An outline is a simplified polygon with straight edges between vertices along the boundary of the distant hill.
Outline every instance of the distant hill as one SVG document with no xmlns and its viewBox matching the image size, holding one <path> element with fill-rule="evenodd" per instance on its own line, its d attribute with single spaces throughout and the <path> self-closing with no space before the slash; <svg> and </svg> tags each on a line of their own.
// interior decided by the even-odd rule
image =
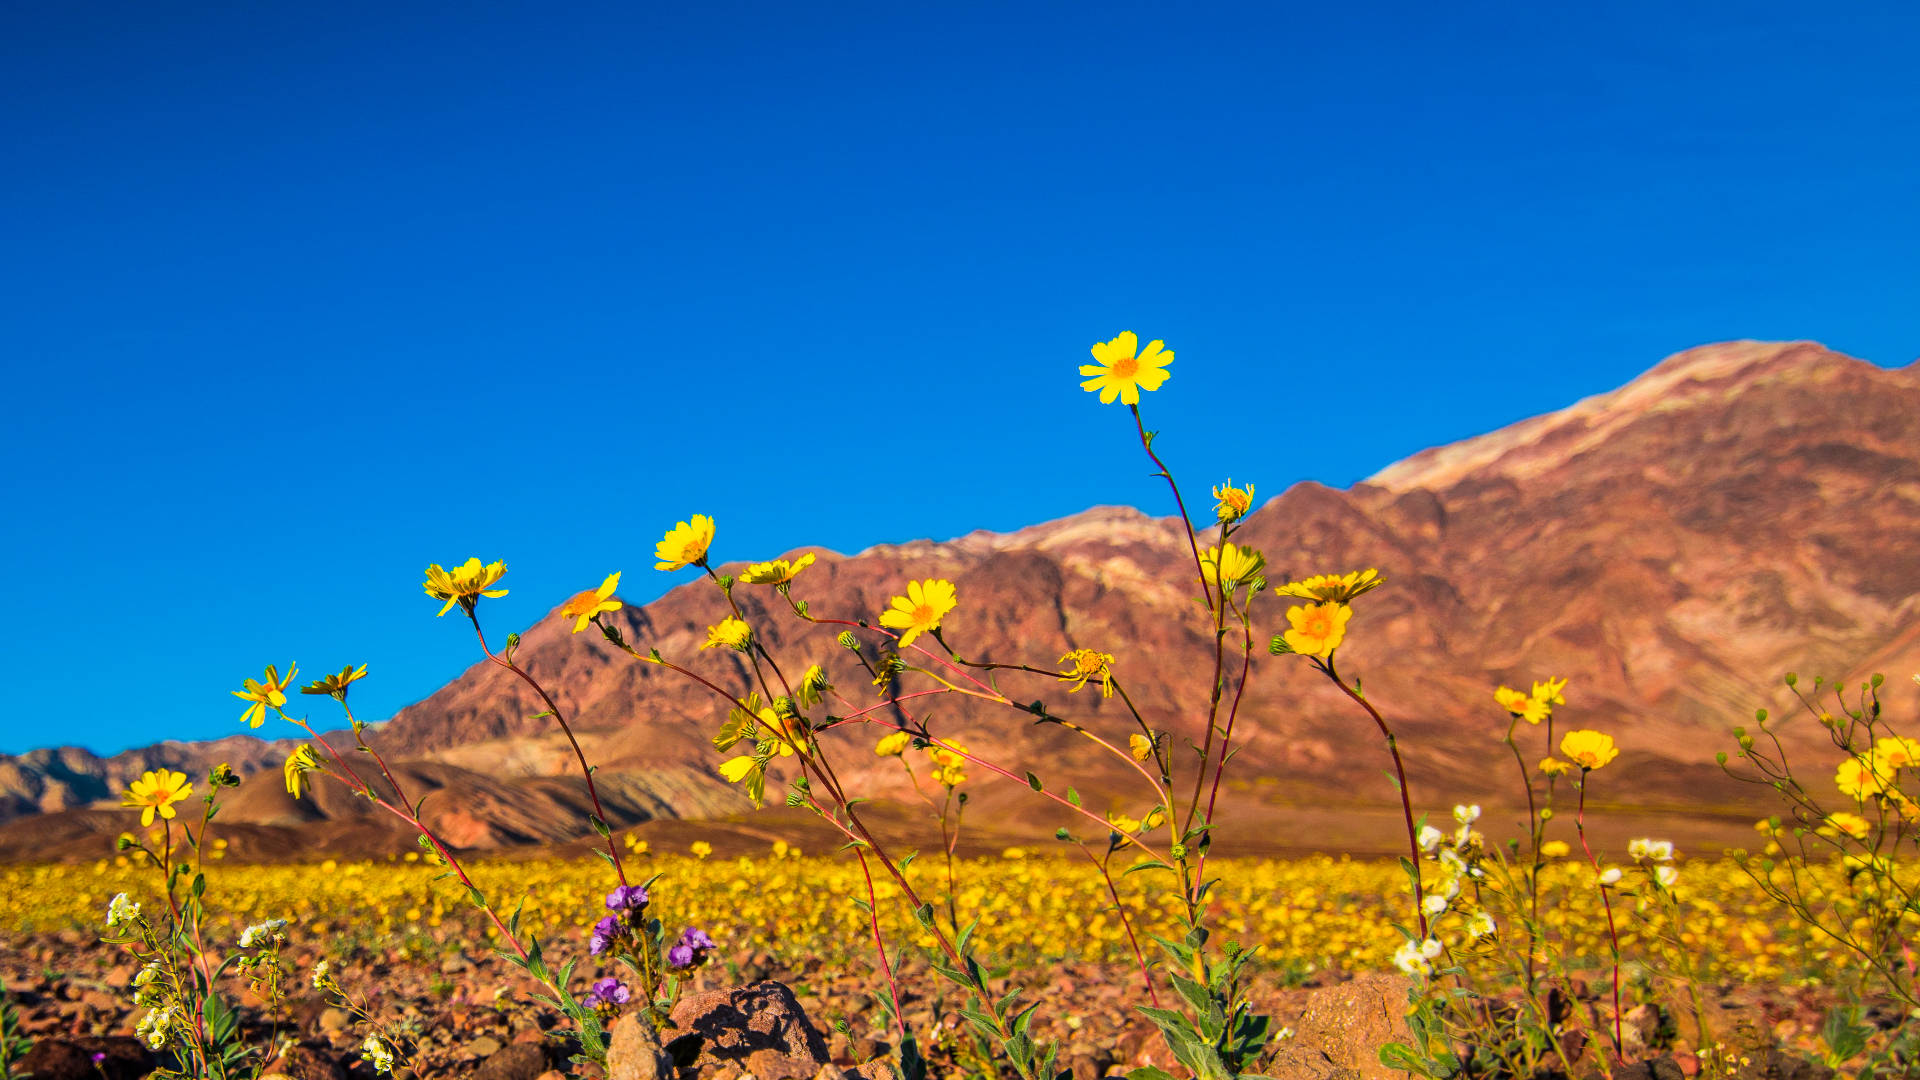
<svg viewBox="0 0 1920 1080">
<path fill-rule="evenodd" d="M 1555 675 L 1571 679 L 1563 722 L 1612 731 L 1625 753 L 1595 784 L 1601 801 L 1641 808 L 1632 823 L 1704 843 L 1743 828 L 1762 801 L 1721 775 L 1711 757 L 1758 704 L 1779 705 L 1782 670 L 1850 677 L 1886 670 L 1894 704 L 1913 716 L 1920 635 L 1920 365 L 1888 371 L 1810 343 L 1731 342 L 1680 352 L 1624 387 L 1474 439 L 1421 452 L 1344 491 L 1303 482 L 1257 509 L 1239 539 L 1266 552 L 1272 578 L 1377 566 L 1389 584 L 1359 601 L 1341 663 L 1401 727 L 1417 800 L 1430 807 L 1510 801 L 1514 782 L 1490 688 Z M 945 623 L 950 641 L 969 657 L 1048 665 L 1075 646 L 1107 650 L 1150 721 L 1185 738 L 1199 737 L 1211 663 L 1185 543 L 1173 521 L 1106 506 L 1015 532 L 881 546 L 847 557 L 824 551 L 795 587 L 819 615 L 870 618 L 912 577 L 954 580 L 961 603 Z M 582 797 L 570 752 L 525 690 L 482 663 L 380 727 L 374 741 L 437 794 L 427 813 L 458 844 L 484 848 L 576 838 Z M 739 815 L 746 802 L 717 776 L 712 695 L 549 617 L 525 631 L 519 656 L 569 710 L 621 823 Z M 103 759 L 71 748 L 0 758 L 0 819 L 0 857 L 92 854 L 126 819 L 90 809 L 144 769 L 165 765 L 198 773 L 220 759 L 262 779 L 246 784 L 220 820 L 245 825 L 249 848 L 388 850 L 411 842 L 339 792 L 296 804 L 281 791 L 277 766 L 291 745 L 238 736 L 207 743 L 167 743 Z M 1230 807 L 1247 847 L 1390 849 L 1393 821 L 1383 753 L 1368 722 L 1293 659 L 1259 655 L 1235 736 L 1246 740 Z M 1121 768 L 1069 732 L 943 697 L 930 708 L 937 728 L 1053 781 L 1072 779 L 1101 806 L 1124 788 Z M 710 583 L 693 582 L 615 616 L 629 641 L 682 660 L 726 686 L 747 686 L 737 655 L 697 649 L 722 607 Z M 770 646 L 797 669 L 818 661 L 853 695 L 871 694 L 865 675 L 826 633 L 779 614 L 758 621 Z M 976 777 L 973 820 L 1002 820 L 1006 837 L 1045 836 L 1063 821 L 1019 784 Z M 1041 678 L 1004 682 L 1097 729 L 1121 731 L 1118 704 Z M 846 735 L 843 772 L 857 788 L 903 797 L 897 762 L 873 759 L 871 728 Z M 1283 625 L 1284 600 L 1264 595 L 1256 608 L 1262 639 Z M 652 561 L 650 547 L 609 554 L 637 574 Z M 738 594 L 757 617 L 778 598 L 744 585 Z M 1183 476 L 1192 500 L 1217 478 Z"/>
</svg>

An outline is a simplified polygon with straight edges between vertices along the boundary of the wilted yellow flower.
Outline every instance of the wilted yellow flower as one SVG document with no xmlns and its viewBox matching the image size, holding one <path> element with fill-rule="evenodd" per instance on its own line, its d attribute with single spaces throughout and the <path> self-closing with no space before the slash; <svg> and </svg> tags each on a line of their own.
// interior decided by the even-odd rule
<svg viewBox="0 0 1920 1080">
<path fill-rule="evenodd" d="M 284 763 L 283 770 L 285 786 L 290 795 L 297 799 L 301 797 L 304 785 L 304 773 L 319 768 L 310 744 L 301 744 L 289 756 Z"/>
<path fill-rule="evenodd" d="M 1136 733 L 1129 736 L 1129 751 L 1136 760 L 1144 761 L 1153 753 L 1155 742 L 1143 734 Z"/>
<path fill-rule="evenodd" d="M 1570 847 L 1565 841 L 1552 840 L 1541 843 L 1539 850 L 1540 855 L 1547 858 L 1555 858 L 1564 857 L 1570 853 Z"/>
<path fill-rule="evenodd" d="M 572 597 L 561 606 L 560 614 L 563 619 L 570 618 L 575 620 L 571 633 L 577 633 L 585 629 L 599 613 L 620 610 L 624 604 L 612 596 L 618 587 L 621 575 L 617 570 L 606 577 L 599 589 L 583 591 Z"/>
<path fill-rule="evenodd" d="M 1224 524 L 1236 521 L 1247 514 L 1251 507 L 1255 486 L 1250 483 L 1243 489 L 1235 487 L 1230 479 L 1225 484 L 1212 487 L 1212 495 L 1216 500 L 1216 513 L 1218 521 Z"/>
<path fill-rule="evenodd" d="M 1221 546 L 1207 548 L 1200 556 L 1201 573 L 1206 583 L 1211 586 L 1223 588 L 1230 593 L 1259 576 L 1265 565 L 1264 555 L 1257 550 L 1228 542 Z"/>
<path fill-rule="evenodd" d="M 1130 834 L 1139 830 L 1142 823 L 1138 820 L 1120 812 L 1110 811 L 1106 815 L 1106 819 L 1113 829 L 1122 833 Z"/>
<path fill-rule="evenodd" d="M 1864 818 L 1855 814 L 1844 812 L 1835 812 L 1827 816 L 1825 823 L 1818 831 L 1824 835 L 1835 836 L 1844 835 L 1856 840 L 1865 840 L 1871 829 L 1870 823 Z"/>
<path fill-rule="evenodd" d="M 1565 704 L 1563 691 L 1567 681 L 1565 678 L 1557 679 L 1549 679 L 1544 682 L 1534 681 L 1532 688 L 1532 698 L 1549 706 Z"/>
<path fill-rule="evenodd" d="M 809 707 L 819 704 L 833 688 L 822 665 L 814 664 L 809 666 L 803 674 L 795 689 L 795 695 L 802 706 Z"/>
<path fill-rule="evenodd" d="M 708 842 L 701 840 L 695 840 L 690 845 L 689 850 L 695 857 L 703 860 L 712 854 L 713 848 Z"/>
<path fill-rule="evenodd" d="M 738 783 L 759 769 L 759 763 L 751 756 L 737 756 L 722 763 L 719 768 L 722 775 L 726 780 L 732 783 Z"/>
<path fill-rule="evenodd" d="M 1058 677 L 1060 681 L 1073 683 L 1069 692 L 1078 692 L 1090 679 L 1098 678 L 1102 681 L 1103 697 L 1111 697 L 1113 692 L 1111 665 L 1114 659 L 1114 655 L 1087 648 L 1074 649 L 1061 657 L 1059 663 L 1066 667 Z"/>
<path fill-rule="evenodd" d="M 715 523 L 707 515 L 695 514 L 690 522 L 678 522 L 656 546 L 656 570 L 673 571 L 692 565 L 704 565 L 708 551 L 715 534 Z"/>
<path fill-rule="evenodd" d="M 1874 795 L 1883 794 L 1892 778 L 1893 770 L 1884 761 L 1873 755 L 1858 755 L 1843 761 L 1836 771 L 1835 782 L 1840 792 L 1859 801 Z"/>
<path fill-rule="evenodd" d="M 365 676 L 367 666 L 363 664 L 356 669 L 350 664 L 338 673 L 330 674 L 303 687 L 301 694 L 330 696 L 344 702 L 350 684 Z"/>
<path fill-rule="evenodd" d="M 911 733 L 904 731 L 895 731 L 878 739 L 873 752 L 878 756 L 901 756 L 910 744 L 912 739 Z"/>
<path fill-rule="evenodd" d="M 1551 777 L 1563 775 L 1570 771 L 1571 767 L 1567 762 L 1551 757 L 1541 759 L 1538 767 L 1540 772 Z"/>
<path fill-rule="evenodd" d="M 750 584 L 784 584 L 790 582 L 815 561 L 816 556 L 810 552 L 793 560 L 779 559 L 768 562 L 753 564 L 742 574 L 741 580 Z"/>
<path fill-rule="evenodd" d="M 1550 714 L 1551 708 L 1548 702 L 1502 685 L 1497 688 L 1494 695 L 1497 702 L 1512 715 L 1525 720 L 1531 724 L 1537 725 Z"/>
<path fill-rule="evenodd" d="M 437 615 L 442 617 L 457 603 L 470 615 L 479 597 L 495 598 L 507 595 L 510 590 L 489 588 L 507 572 L 503 560 L 484 565 L 476 556 L 449 571 L 436 564 L 430 564 L 426 571 L 424 590 L 430 597 L 446 601 Z"/>
<path fill-rule="evenodd" d="M 143 827 L 152 825 L 156 812 L 164 819 L 175 819 L 176 813 L 173 804 L 187 799 L 193 793 L 193 786 L 183 773 L 163 769 L 156 771 L 147 771 L 123 793 L 122 807 L 142 809 L 141 822 Z"/>
<path fill-rule="evenodd" d="M 1290 627 L 1282 634 L 1287 645 L 1295 654 L 1326 659 L 1342 643 L 1346 627 L 1353 610 L 1344 603 L 1329 602 L 1296 606 L 1287 611 Z"/>
<path fill-rule="evenodd" d="M 903 631 L 898 642 L 901 647 L 908 646 L 918 635 L 935 631 L 943 619 L 957 604 L 957 593 L 952 583 L 944 580 L 929 579 L 909 583 L 906 595 L 892 598 L 890 608 L 879 616 L 881 626 Z"/>
<path fill-rule="evenodd" d="M 1577 730 L 1565 733 L 1560 744 L 1560 750 L 1563 755 L 1584 770 L 1589 771 L 1603 767 L 1617 757 L 1618 751 L 1611 736 L 1593 730 Z"/>
<path fill-rule="evenodd" d="M 240 719 L 257 729 L 264 722 L 266 710 L 270 707 L 277 711 L 284 707 L 287 700 L 284 691 L 292 682 L 297 672 L 297 665 L 291 665 L 285 677 L 280 676 L 275 665 L 269 665 L 264 669 L 265 681 L 243 680 L 244 690 L 231 692 L 234 696 L 251 703 Z"/>
<path fill-rule="evenodd" d="M 1315 600 L 1348 603 L 1353 599 L 1385 583 L 1375 568 L 1362 571 L 1354 571 L 1343 574 L 1328 574 L 1316 575 L 1279 587 L 1279 595 Z"/>
<path fill-rule="evenodd" d="M 1097 364 L 1080 366 L 1080 375 L 1090 377 L 1081 383 L 1084 390 L 1099 393 L 1101 404 L 1111 404 L 1118 397 L 1121 402 L 1130 406 L 1139 404 L 1139 390 L 1156 391 L 1171 375 L 1165 368 L 1174 360 L 1174 352 L 1164 349 L 1163 341 L 1153 340 L 1136 356 L 1139 338 L 1131 331 L 1124 331 L 1111 341 L 1093 344 L 1091 353 Z"/>
<path fill-rule="evenodd" d="M 751 639 L 751 629 L 747 623 L 735 616 L 729 616 L 708 629 L 708 640 L 699 648 L 726 647 L 744 651 Z"/>
</svg>

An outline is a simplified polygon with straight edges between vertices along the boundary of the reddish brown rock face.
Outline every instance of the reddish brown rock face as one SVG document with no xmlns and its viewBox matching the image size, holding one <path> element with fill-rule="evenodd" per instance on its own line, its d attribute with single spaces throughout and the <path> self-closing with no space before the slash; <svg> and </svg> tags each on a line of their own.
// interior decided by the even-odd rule
<svg viewBox="0 0 1920 1080">
<path fill-rule="evenodd" d="M 1737 342 L 1682 352 L 1621 389 L 1475 439 L 1423 452 L 1344 492 L 1302 483 L 1251 513 L 1238 539 L 1266 553 L 1269 579 L 1377 566 L 1389 584 L 1358 600 L 1339 664 L 1399 726 L 1420 805 L 1481 801 L 1496 822 L 1516 783 L 1498 740 L 1507 726 L 1490 690 L 1555 675 L 1570 679 L 1562 723 L 1609 730 L 1624 753 L 1601 777 L 1607 800 L 1653 807 L 1677 841 L 1730 836 L 1764 800 L 1721 776 L 1711 757 L 1756 707 L 1782 708 L 1781 671 L 1859 680 L 1872 670 L 1888 674 L 1891 716 L 1914 715 L 1920 636 L 1920 367 L 1887 371 L 1813 345 Z M 1047 667 L 1076 646 L 1116 654 L 1114 669 L 1150 721 L 1182 742 L 1200 739 L 1212 657 L 1185 540 L 1172 523 L 1123 508 L 1099 508 L 1025 530 L 822 555 L 794 586 L 818 616 L 871 620 L 909 580 L 943 576 L 958 585 L 959 602 L 943 629 L 963 656 Z M 1224 846 L 1390 848 L 1393 794 L 1372 726 L 1293 657 L 1269 657 L 1261 647 L 1234 737 L 1246 746 L 1225 799 L 1243 828 L 1222 832 Z M 428 803 L 428 819 L 475 848 L 573 837 L 586 805 L 568 748 L 527 692 L 498 670 L 482 664 L 396 717 L 374 737 L 420 785 L 444 789 Z M 526 631 L 519 656 L 570 711 L 616 819 L 706 818 L 747 810 L 744 798 L 718 778 L 710 738 L 720 713 L 708 690 L 638 662 L 553 615 Z M 397 846 L 364 802 L 335 791 L 296 805 L 278 788 L 279 747 L 249 742 L 249 753 L 172 745 L 104 761 L 73 751 L 0 760 L 0 814 L 59 810 L 101 798 L 162 757 L 190 773 L 219 758 L 270 776 L 243 786 L 223 815 L 243 855 L 291 824 L 337 848 Z M 1131 771 L 1070 733 L 1017 713 L 943 699 L 932 708 L 936 729 L 1051 785 L 1072 782 L 1104 807 L 1145 810 L 1142 799 L 1121 800 Z M 748 686 L 737 653 L 697 649 L 725 609 L 710 584 L 696 582 L 610 617 L 639 649 L 655 648 L 732 689 Z M 791 674 L 821 662 L 850 696 L 870 701 L 867 676 L 832 637 L 782 614 L 772 589 L 740 585 L 742 605 Z M 977 769 L 970 821 L 1006 821 L 1006 835 L 1044 836 L 1063 820 L 1016 781 L 990 781 Z M 1124 739 L 1119 702 L 1041 678 L 1006 676 L 1007 691 Z M 97 846 L 125 823 L 116 815 L 71 810 L 37 821 L 31 844 L 39 852 Z M 856 788 L 900 796 L 899 765 L 868 754 L 877 728 L 830 735 Z M 1284 628 L 1286 601 L 1267 594 L 1255 603 L 1259 642 Z M 21 854 L 23 837 L 0 827 L 0 856 Z M 1195 506 L 1217 477 L 1182 477 Z M 1783 734 L 1804 742 L 1815 725 L 1797 720 Z"/>
</svg>

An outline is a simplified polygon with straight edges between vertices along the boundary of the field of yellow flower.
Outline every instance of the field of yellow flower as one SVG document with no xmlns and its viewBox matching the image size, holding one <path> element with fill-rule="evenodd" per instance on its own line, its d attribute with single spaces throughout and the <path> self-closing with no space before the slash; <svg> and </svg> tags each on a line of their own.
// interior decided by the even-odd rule
<svg viewBox="0 0 1920 1080">
<path fill-rule="evenodd" d="M 1399 938 L 1390 925 L 1403 901 L 1404 878 L 1394 864 L 1322 857 L 1297 860 L 1243 860 L 1224 865 L 1213 909 L 1223 935 L 1261 948 L 1261 966 L 1286 977 L 1327 969 L 1389 969 Z M 364 944 L 407 938 L 478 949 L 492 930 L 462 898 L 462 891 L 421 861 L 403 859 L 298 865 L 208 867 L 210 885 L 223 899 L 219 916 L 232 930 L 271 918 L 289 918 L 301 940 Z M 865 890 L 858 865 L 844 860 L 768 855 L 752 858 L 650 857 L 668 923 L 701 914 L 724 950 L 833 961 L 869 955 L 866 915 L 848 900 Z M 1106 885 L 1089 864 L 1054 858 L 963 859 L 956 867 L 962 909 L 982 913 L 982 937 L 1008 950 L 1008 960 L 1070 959 L 1123 962 L 1130 956 L 1122 925 L 1102 910 Z M 1715 965 L 1712 979 L 1813 985 L 1837 979 L 1846 957 L 1789 920 L 1731 862 L 1686 862 L 1678 894 L 1688 914 L 1684 943 Z M 110 898 L 121 891 L 143 900 L 152 890 L 152 872 L 104 861 L 88 864 L 0 867 L 0 934 L 97 927 Z M 600 913 L 606 868 L 597 859 L 475 862 L 472 876 L 490 894 L 528 896 L 522 922 L 551 942 L 552 951 L 585 953 L 589 928 Z M 1544 894 L 1552 905 L 1543 915 L 1578 966 L 1599 966 L 1608 954 L 1605 922 L 1584 865 L 1565 863 L 1549 868 Z M 1148 932 L 1166 934 L 1179 923 L 1172 901 L 1154 902 L 1121 879 L 1121 899 Z M 1630 956 L 1639 942 L 1638 919 L 1626 918 L 1621 943 Z M 888 927 L 909 940 L 923 933 L 914 926 Z M 931 865 L 912 869 L 931 883 L 937 871 Z M 876 885 L 885 901 L 896 887 L 884 881 Z M 1828 886 L 1845 888 L 1837 871 Z"/>
</svg>

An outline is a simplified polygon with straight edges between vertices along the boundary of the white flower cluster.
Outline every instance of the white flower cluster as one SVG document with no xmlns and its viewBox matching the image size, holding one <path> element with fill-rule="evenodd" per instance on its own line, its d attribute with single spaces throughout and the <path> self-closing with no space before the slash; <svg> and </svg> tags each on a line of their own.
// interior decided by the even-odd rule
<svg viewBox="0 0 1920 1080">
<path fill-rule="evenodd" d="M 289 923 L 284 919 L 271 919 L 266 922 L 246 927 L 239 940 L 240 947 L 247 948 L 278 943 L 284 940 L 281 932 Z"/>
<path fill-rule="evenodd" d="M 1671 841 L 1641 838 L 1632 841 L 1629 846 L 1629 854 L 1634 860 L 1655 864 L 1649 868 L 1652 877 L 1663 888 L 1670 889 L 1677 883 L 1678 871 L 1671 863 L 1675 856 L 1675 849 Z"/>
<path fill-rule="evenodd" d="M 138 1023 L 136 1032 L 152 1049 L 157 1050 L 164 1048 L 169 1039 L 171 1031 L 180 1019 L 175 1005 L 169 1004 L 163 1007 L 151 1010 Z"/>
<path fill-rule="evenodd" d="M 394 1055 L 377 1034 L 369 1034 L 363 1042 L 362 1056 L 372 1064 L 376 1072 L 392 1073 L 395 1062 Z"/>
<path fill-rule="evenodd" d="M 126 893 L 122 892 L 115 895 L 109 903 L 106 921 L 107 928 L 116 928 L 133 922 L 140 915 L 140 904 L 131 901 Z"/>
<path fill-rule="evenodd" d="M 1408 975 L 1423 976 L 1431 973 L 1433 960 L 1438 958 L 1444 950 L 1442 945 L 1437 939 L 1430 938 L 1418 943 L 1411 941 L 1404 943 L 1394 954 L 1393 961 L 1400 970 Z"/>
</svg>

